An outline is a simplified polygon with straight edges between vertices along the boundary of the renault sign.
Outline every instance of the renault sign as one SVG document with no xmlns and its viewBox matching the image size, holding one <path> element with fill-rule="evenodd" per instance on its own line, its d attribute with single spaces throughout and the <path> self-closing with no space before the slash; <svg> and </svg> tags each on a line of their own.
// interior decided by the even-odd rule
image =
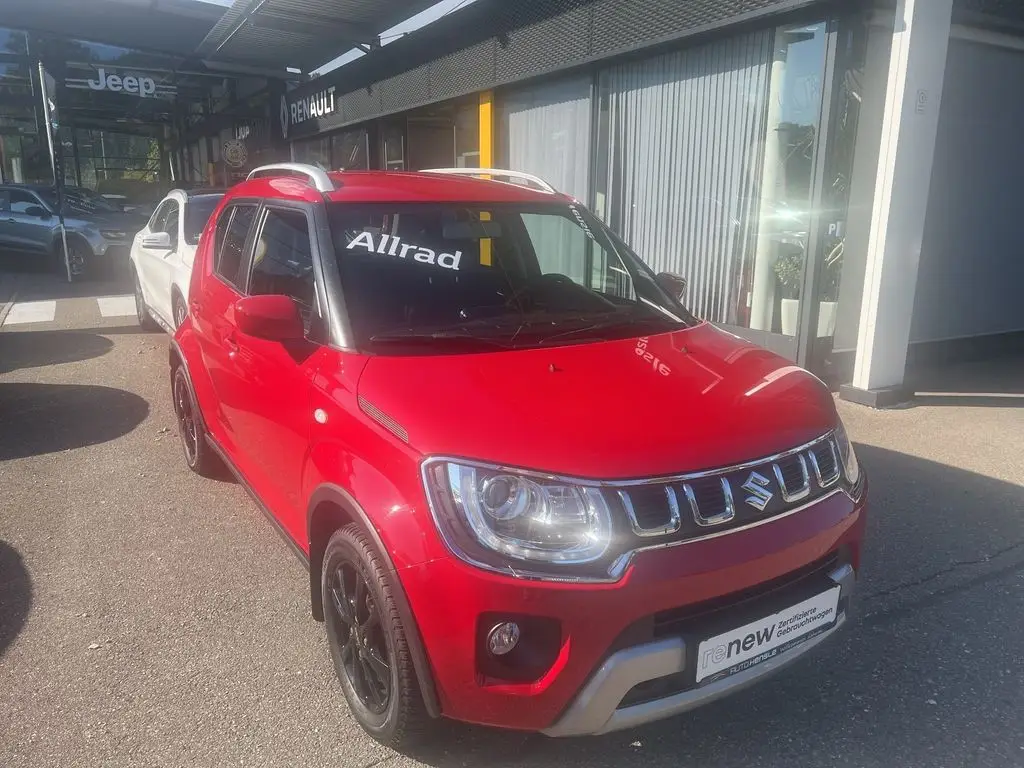
<svg viewBox="0 0 1024 768">
<path fill-rule="evenodd" d="M 332 114 L 336 111 L 335 87 L 331 86 L 325 90 L 290 102 L 286 95 L 282 95 L 281 100 L 280 117 L 283 138 L 287 139 L 291 128 L 312 119 Z"/>
</svg>

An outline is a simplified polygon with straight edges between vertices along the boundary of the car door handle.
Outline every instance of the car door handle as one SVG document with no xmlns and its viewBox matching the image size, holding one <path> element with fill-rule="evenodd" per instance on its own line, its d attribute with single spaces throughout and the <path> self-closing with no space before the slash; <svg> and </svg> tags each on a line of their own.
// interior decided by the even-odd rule
<svg viewBox="0 0 1024 768">
<path fill-rule="evenodd" d="M 13 218 L 9 218 L 5 221 L 7 221 L 7 223 L 17 223 L 17 219 Z"/>
</svg>

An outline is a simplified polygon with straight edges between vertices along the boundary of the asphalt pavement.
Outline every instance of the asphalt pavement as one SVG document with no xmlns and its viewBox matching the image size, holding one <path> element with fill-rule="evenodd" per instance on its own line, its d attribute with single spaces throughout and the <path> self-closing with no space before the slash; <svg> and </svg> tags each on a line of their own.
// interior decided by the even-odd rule
<svg viewBox="0 0 1024 768">
<path fill-rule="evenodd" d="M 684 716 L 623 733 L 568 741 L 440 723 L 438 745 L 413 756 L 397 755 L 365 737 L 349 715 L 329 660 L 321 626 L 309 618 L 306 572 L 240 487 L 230 482 L 203 480 L 186 471 L 170 405 L 165 335 L 139 332 L 120 299 L 129 292 L 123 283 L 67 287 L 34 274 L 0 274 L 0 722 L 0 765 L 5 768 L 95 766 L 387 766 L 583 768 L 901 766 L 1024 766 L 1024 361 L 972 367 L 928 381 L 933 390 L 916 407 L 879 412 L 842 404 L 842 411 L 871 479 L 872 510 L 859 598 L 849 627 L 816 653 L 761 685 Z"/>
</svg>

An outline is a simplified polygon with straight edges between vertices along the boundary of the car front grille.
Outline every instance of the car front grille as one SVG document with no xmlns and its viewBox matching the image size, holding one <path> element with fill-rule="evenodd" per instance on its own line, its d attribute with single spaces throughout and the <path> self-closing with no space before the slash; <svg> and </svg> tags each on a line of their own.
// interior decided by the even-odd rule
<svg viewBox="0 0 1024 768">
<path fill-rule="evenodd" d="M 690 539 L 735 529 L 783 515 L 832 493 L 838 488 L 841 478 L 838 447 L 831 433 L 809 444 L 773 457 L 719 470 L 620 486 L 604 492 L 610 504 L 620 507 L 630 524 L 630 533 L 639 540 L 673 541 Z"/>
</svg>

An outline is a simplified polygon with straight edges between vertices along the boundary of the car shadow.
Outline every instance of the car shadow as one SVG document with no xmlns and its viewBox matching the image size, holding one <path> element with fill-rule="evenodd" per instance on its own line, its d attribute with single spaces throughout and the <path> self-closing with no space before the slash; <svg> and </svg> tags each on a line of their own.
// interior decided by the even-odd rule
<svg viewBox="0 0 1024 768">
<path fill-rule="evenodd" d="M 776 676 L 693 712 L 632 730 L 597 737 L 563 740 L 457 725 L 442 725 L 444 736 L 433 748 L 417 751 L 413 756 L 438 768 L 467 766 L 561 768 L 608 766 L 687 766 L 785 765 L 790 767 L 932 765 L 939 754 L 949 764 L 1019 765 L 1019 730 L 1008 734 L 1005 723 L 1016 720 L 1023 691 L 1020 675 L 1020 617 L 1024 604 L 1020 581 L 1024 566 L 1024 487 L 877 447 L 860 445 L 857 450 L 870 478 L 870 509 L 862 572 L 852 619 L 836 637 Z M 1011 751 L 999 760 L 998 744 Z M 990 762 L 973 759 L 988 750 Z"/>
<path fill-rule="evenodd" d="M 8 331 L 0 333 L 0 373 L 5 373 L 24 368 L 42 367 L 57 364 L 83 361 L 102 356 L 111 350 L 114 342 L 95 333 L 69 330 L 53 331 Z"/>
<path fill-rule="evenodd" d="M 107 442 L 128 433 L 142 422 L 149 413 L 149 404 L 137 395 L 118 389 L 101 386 L 72 384 L 0 383 L 0 461 L 50 453 Z"/>
<path fill-rule="evenodd" d="M 0 659 L 18 635 L 26 622 L 33 598 L 32 581 L 20 554 L 10 545 L 0 539 Z"/>
</svg>

